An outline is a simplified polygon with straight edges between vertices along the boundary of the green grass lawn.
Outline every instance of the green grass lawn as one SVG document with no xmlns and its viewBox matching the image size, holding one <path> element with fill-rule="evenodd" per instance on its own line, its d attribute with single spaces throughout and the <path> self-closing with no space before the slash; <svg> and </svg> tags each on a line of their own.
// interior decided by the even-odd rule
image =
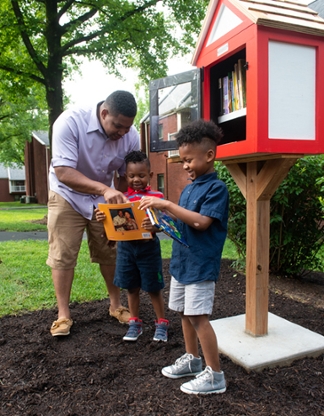
<svg viewBox="0 0 324 416">
<path fill-rule="evenodd" d="M 46 264 L 48 245 L 47 241 L 41 240 L 25 240 L 17 241 L 0 242 L 0 317 L 9 314 L 17 314 L 35 310 L 55 307 L 56 301 L 51 276 L 51 270 Z M 83 240 L 75 273 L 75 277 L 71 295 L 71 302 L 83 302 L 103 299 L 107 297 L 105 284 L 97 264 L 90 264 L 87 243 Z M 47 208 L 40 208 L 34 204 L 23 204 L 16 202 L 14 203 L 0 203 L 0 231 L 12 231 L 17 232 L 46 230 L 46 226 L 41 226 L 30 221 L 42 219 L 47 213 Z M 171 256 L 172 240 L 161 240 L 162 256 L 165 260 Z M 235 246 L 227 240 L 224 251 L 224 257 L 235 259 L 236 255 Z"/>
<path fill-rule="evenodd" d="M 17 314 L 40 309 L 51 308 L 56 305 L 55 295 L 52 283 L 50 268 L 46 264 L 48 246 L 47 241 L 39 240 L 25 240 L 21 241 L 0 242 L 0 317 L 9 314 Z M 82 302 L 102 299 L 107 296 L 104 281 L 99 271 L 98 265 L 90 263 L 88 251 L 87 242 L 83 240 L 75 273 L 75 277 L 71 295 L 71 302 Z M 170 240 L 161 240 L 162 254 L 162 258 L 170 258 L 172 241 Z M 224 252 L 224 256 L 230 258 L 235 258 L 235 250 L 231 242 L 227 240 Z"/>
<path fill-rule="evenodd" d="M 9 203 L 0 203 L 0 231 L 18 232 L 31 231 L 46 231 L 47 229 L 46 225 L 34 223 L 31 221 L 39 220 L 43 219 L 47 212 L 47 207 L 40 207 L 36 204 L 22 204 L 19 202 L 13 202 Z"/>
</svg>

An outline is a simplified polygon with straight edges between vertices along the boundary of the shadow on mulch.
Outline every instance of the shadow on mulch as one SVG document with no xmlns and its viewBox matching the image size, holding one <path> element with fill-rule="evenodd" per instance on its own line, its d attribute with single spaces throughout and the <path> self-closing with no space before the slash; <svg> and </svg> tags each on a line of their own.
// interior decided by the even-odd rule
<svg viewBox="0 0 324 416">
<path fill-rule="evenodd" d="M 144 322 L 144 333 L 135 344 L 121 341 L 127 329 L 107 314 L 108 301 L 102 301 L 71 305 L 74 322 L 70 337 L 52 338 L 49 332 L 49 326 L 56 316 L 54 310 L 43 310 L 19 316 L 8 316 L 0 319 L 0 328 L 2 339 L 0 347 L 0 415 L 16 416 L 21 415 L 73 415 L 78 416 L 185 415 L 224 415 L 228 416 L 267 415 L 297 415 L 324 416 L 324 354 L 315 359 L 311 358 L 296 361 L 289 366 L 248 373 L 225 356 L 221 356 L 222 367 L 226 376 L 228 387 L 226 393 L 220 395 L 194 396 L 183 394 L 179 388 L 184 380 L 171 380 L 161 375 L 161 368 L 172 363 L 185 352 L 179 317 L 166 307 L 166 316 L 171 322 L 168 343 L 157 343 L 152 341 L 154 330 L 154 315 L 148 296 L 143 292 L 141 300 L 141 317 Z M 230 268 L 231 261 L 223 260 L 221 270 L 220 279 L 216 286 L 216 293 L 212 320 L 245 313 L 245 277 Z M 324 335 L 323 310 L 291 299 L 283 294 L 270 292 L 269 311 L 299 325 Z M 169 288 L 168 261 L 164 260 L 166 286 L 164 294 L 167 303 Z M 122 297 L 126 304 L 126 294 L 123 290 Z"/>
</svg>

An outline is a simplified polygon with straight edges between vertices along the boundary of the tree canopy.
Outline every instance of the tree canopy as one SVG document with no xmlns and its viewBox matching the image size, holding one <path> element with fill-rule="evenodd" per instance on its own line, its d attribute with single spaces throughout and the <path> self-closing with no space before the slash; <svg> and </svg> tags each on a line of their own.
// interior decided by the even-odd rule
<svg viewBox="0 0 324 416">
<path fill-rule="evenodd" d="M 20 82 L 13 77 L 2 77 L 0 84 L 0 163 L 9 164 L 14 163 L 20 165 L 24 165 L 24 154 L 25 142 L 31 138 L 31 132 L 34 130 L 44 130 L 48 129 L 48 120 L 46 103 L 45 98 L 45 90 L 39 85 L 29 82 Z"/>
<path fill-rule="evenodd" d="M 166 75 L 168 58 L 191 52 L 201 28 L 209 0 L 188 1 L 184 0 L 69 0 L 2 0 L 0 7 L 0 59 L 1 89 L 7 89 L 8 99 L 16 94 L 11 85 L 2 83 L 4 74 L 22 86 L 32 88 L 29 95 L 36 91 L 35 99 L 39 98 L 40 104 L 25 101 L 23 112 L 30 105 L 36 105 L 35 109 L 44 107 L 44 101 L 47 107 L 50 127 L 63 110 L 64 94 L 62 80 L 78 67 L 83 57 L 102 61 L 110 74 L 120 75 L 123 67 L 139 69 L 139 78 L 143 83 Z M 41 94 L 39 87 L 45 92 L 42 98 Z M 28 97 L 20 94 L 20 100 Z"/>
</svg>

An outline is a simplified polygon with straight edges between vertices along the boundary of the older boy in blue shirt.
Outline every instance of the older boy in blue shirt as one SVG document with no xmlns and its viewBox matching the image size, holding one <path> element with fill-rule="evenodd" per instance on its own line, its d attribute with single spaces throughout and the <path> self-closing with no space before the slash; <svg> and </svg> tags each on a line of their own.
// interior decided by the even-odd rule
<svg viewBox="0 0 324 416">
<path fill-rule="evenodd" d="M 162 368 L 162 374 L 170 378 L 177 378 L 196 375 L 195 379 L 181 385 L 181 391 L 190 394 L 199 394 L 222 393 L 227 389 L 224 374 L 220 368 L 219 355 L 216 335 L 209 321 L 209 316 L 212 312 L 215 288 L 215 284 L 218 278 L 222 251 L 227 232 L 228 211 L 229 199 L 226 185 L 218 179 L 213 167 L 216 154 L 216 147 L 222 137 L 222 130 L 211 121 L 198 120 L 181 129 L 176 137 L 184 170 L 188 173 L 188 177 L 192 182 L 182 191 L 178 205 L 166 200 L 162 200 L 152 197 L 144 197 L 139 208 L 155 207 L 164 210 L 177 219 L 177 225 L 190 248 L 185 247 L 177 242 L 173 242 L 172 258 L 170 264 L 171 279 L 169 305 L 170 309 L 180 312 L 186 352 L 173 365 Z M 202 372 L 202 360 L 198 352 L 198 340 L 200 343 L 206 364 L 206 368 Z"/>
</svg>

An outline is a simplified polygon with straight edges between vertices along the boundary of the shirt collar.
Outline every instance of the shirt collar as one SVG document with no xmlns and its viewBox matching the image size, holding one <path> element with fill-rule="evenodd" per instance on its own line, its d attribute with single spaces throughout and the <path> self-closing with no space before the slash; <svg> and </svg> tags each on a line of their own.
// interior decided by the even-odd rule
<svg viewBox="0 0 324 416">
<path fill-rule="evenodd" d="M 103 102 L 103 101 L 94 106 L 93 109 L 92 109 L 90 118 L 87 131 L 88 133 L 91 132 L 98 131 L 98 130 L 103 134 L 106 139 L 107 137 L 101 125 L 98 115 L 98 108 Z"/>
<path fill-rule="evenodd" d="M 212 172 L 198 177 L 192 182 L 194 183 L 198 183 L 206 182 L 214 178 L 214 176 L 216 180 L 217 178 L 217 172 Z"/>
<path fill-rule="evenodd" d="M 129 196 L 138 194 L 142 194 L 147 192 L 151 190 L 151 187 L 152 186 L 148 185 L 143 189 L 139 190 L 135 190 L 129 187 L 128 188 L 127 193 Z"/>
</svg>

